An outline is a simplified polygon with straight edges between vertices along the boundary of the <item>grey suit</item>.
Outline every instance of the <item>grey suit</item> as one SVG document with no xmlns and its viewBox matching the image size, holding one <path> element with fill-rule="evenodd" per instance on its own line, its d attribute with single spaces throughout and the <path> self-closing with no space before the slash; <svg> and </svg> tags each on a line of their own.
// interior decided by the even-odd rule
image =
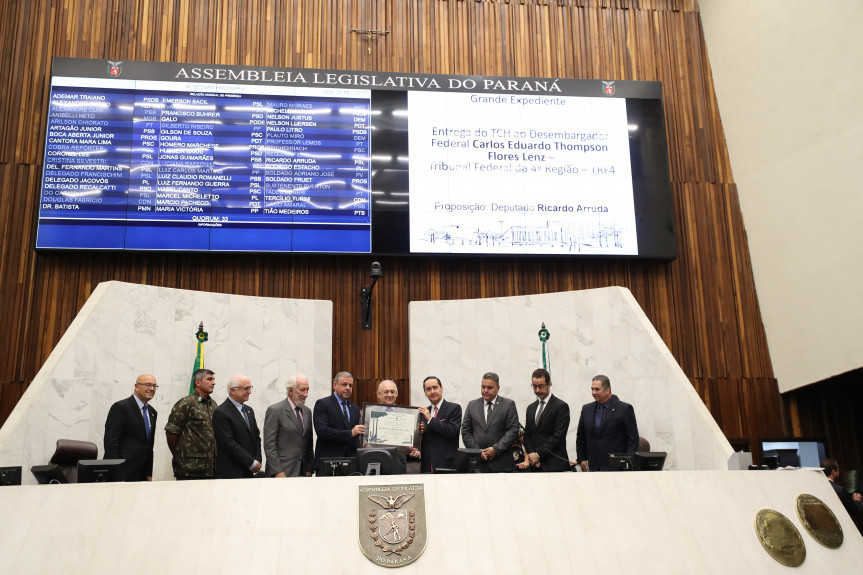
<svg viewBox="0 0 863 575">
<path fill-rule="evenodd" d="M 483 462 L 482 471 L 491 472 L 507 472 L 515 470 L 515 463 L 511 455 L 510 450 L 518 436 L 519 422 L 515 402 L 497 395 L 493 403 L 493 409 L 487 423 L 485 415 L 485 401 L 481 398 L 476 399 L 469 402 L 465 411 L 462 423 L 462 437 L 466 448 L 481 448 L 494 447 L 496 453 L 494 459 L 487 462 Z"/>
<path fill-rule="evenodd" d="M 264 452 L 266 456 L 266 475 L 271 476 L 281 472 L 288 476 L 300 476 L 314 471 L 313 437 L 312 426 L 312 412 L 307 406 L 302 407 L 303 427 L 291 407 L 287 398 L 268 407 L 265 414 L 264 429 Z"/>
</svg>

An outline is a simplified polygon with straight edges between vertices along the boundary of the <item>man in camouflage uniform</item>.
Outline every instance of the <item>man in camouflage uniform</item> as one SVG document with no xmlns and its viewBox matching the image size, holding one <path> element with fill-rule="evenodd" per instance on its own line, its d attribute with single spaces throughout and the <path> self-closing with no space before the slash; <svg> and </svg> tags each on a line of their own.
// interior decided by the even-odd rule
<svg viewBox="0 0 863 575">
<path fill-rule="evenodd" d="M 216 444 L 212 424 L 212 420 L 217 404 L 210 396 L 215 386 L 214 372 L 200 368 L 193 375 L 195 393 L 179 400 L 173 407 L 165 428 L 168 446 L 173 455 L 173 471 L 177 480 L 210 479 L 215 476 L 215 466 Z"/>
</svg>

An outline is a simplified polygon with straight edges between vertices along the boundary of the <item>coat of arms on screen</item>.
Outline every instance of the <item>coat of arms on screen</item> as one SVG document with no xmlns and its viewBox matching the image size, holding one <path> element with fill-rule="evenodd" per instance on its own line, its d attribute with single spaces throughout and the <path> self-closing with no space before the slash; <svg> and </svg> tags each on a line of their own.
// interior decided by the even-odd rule
<svg viewBox="0 0 863 575">
<path fill-rule="evenodd" d="M 107 70 L 109 75 L 113 77 L 119 77 L 122 72 L 122 61 L 113 62 L 108 60 L 108 68 Z"/>
<path fill-rule="evenodd" d="M 359 486 L 359 543 L 362 551 L 369 560 L 383 567 L 398 567 L 412 563 L 424 552 L 427 539 L 424 484 Z"/>
<path fill-rule="evenodd" d="M 603 86 L 603 90 L 606 95 L 610 96 L 614 95 L 615 91 L 615 87 L 614 85 L 615 81 L 602 81 Z"/>
</svg>

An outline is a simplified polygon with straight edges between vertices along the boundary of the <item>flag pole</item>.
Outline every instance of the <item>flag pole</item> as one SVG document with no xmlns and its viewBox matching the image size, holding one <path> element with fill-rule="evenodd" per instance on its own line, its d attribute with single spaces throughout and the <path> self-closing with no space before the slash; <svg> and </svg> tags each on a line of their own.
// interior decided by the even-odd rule
<svg viewBox="0 0 863 575">
<path fill-rule="evenodd" d="M 198 330 L 195 335 L 196 339 L 196 355 L 190 380 L 190 386 L 189 395 L 193 394 L 195 390 L 194 383 L 194 373 L 199 369 L 204 368 L 204 342 L 208 341 L 208 334 L 204 330 L 204 325 L 201 320 Z"/>
<path fill-rule="evenodd" d="M 550 359 L 547 346 L 547 342 L 550 338 L 550 332 L 546 328 L 546 324 L 542 322 L 540 331 L 538 332 L 538 336 L 541 342 L 541 367 L 550 372 Z"/>
</svg>

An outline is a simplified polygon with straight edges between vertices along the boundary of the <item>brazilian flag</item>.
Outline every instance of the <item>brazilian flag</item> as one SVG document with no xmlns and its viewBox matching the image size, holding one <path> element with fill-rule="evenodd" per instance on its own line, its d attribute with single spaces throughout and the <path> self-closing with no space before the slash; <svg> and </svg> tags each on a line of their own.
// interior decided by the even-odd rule
<svg viewBox="0 0 863 575">
<path fill-rule="evenodd" d="M 201 322 L 198 330 L 195 335 L 196 339 L 196 357 L 194 363 L 190 380 L 190 389 L 189 394 L 193 394 L 195 390 L 194 383 L 194 373 L 199 369 L 204 368 L 204 348 L 203 344 L 208 340 L 208 336 L 207 332 L 203 331 L 203 322 Z"/>
</svg>

